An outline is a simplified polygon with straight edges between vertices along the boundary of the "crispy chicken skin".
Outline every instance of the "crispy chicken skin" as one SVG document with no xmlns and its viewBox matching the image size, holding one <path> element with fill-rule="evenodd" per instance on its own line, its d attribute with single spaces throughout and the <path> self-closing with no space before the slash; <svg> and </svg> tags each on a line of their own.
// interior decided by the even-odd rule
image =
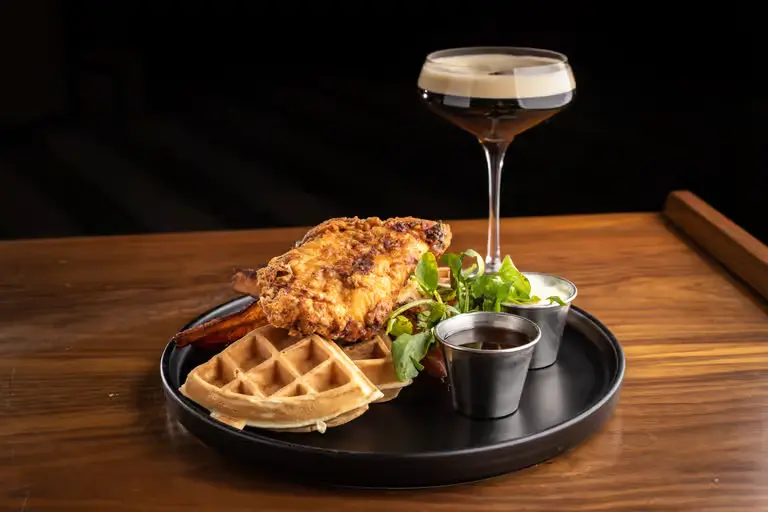
<svg viewBox="0 0 768 512">
<path fill-rule="evenodd" d="M 428 250 L 439 258 L 451 243 L 451 227 L 440 222 L 409 217 L 382 219 L 374 217 L 363 219 L 355 217 L 330 219 L 311 229 L 295 247 L 283 255 L 273 258 L 266 267 L 253 271 L 239 271 L 233 278 L 233 286 L 240 291 L 259 296 L 259 303 L 268 324 L 288 329 L 294 334 L 317 334 L 328 339 L 351 342 L 370 339 L 381 330 L 422 254 Z"/>
</svg>

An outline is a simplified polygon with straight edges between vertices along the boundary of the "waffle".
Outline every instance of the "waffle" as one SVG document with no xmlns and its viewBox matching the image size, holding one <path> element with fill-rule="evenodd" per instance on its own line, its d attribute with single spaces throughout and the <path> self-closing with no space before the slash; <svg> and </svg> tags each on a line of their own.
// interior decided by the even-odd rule
<svg viewBox="0 0 768 512">
<path fill-rule="evenodd" d="M 445 286 L 450 286 L 451 282 L 451 271 L 449 267 L 438 267 L 438 284 Z"/>
<path fill-rule="evenodd" d="M 368 406 L 365 405 L 324 422 L 317 422 L 303 427 L 285 428 L 272 428 L 268 430 L 280 432 L 303 433 L 318 431 L 324 433 L 327 428 L 338 426 L 348 422 L 360 416 L 368 410 Z M 222 413 L 212 412 L 211 417 L 231 426 L 238 429 L 243 429 L 247 424 L 245 420 L 235 418 L 221 414 Z"/>
<path fill-rule="evenodd" d="M 307 337 L 289 336 L 286 330 L 265 326 L 256 329 L 234 343 L 208 361 L 192 370 L 180 390 L 187 397 L 211 411 L 213 417 L 236 428 L 242 429 L 245 425 L 266 429 L 284 431 L 323 431 L 326 427 L 341 424 L 365 412 L 368 404 L 385 396 L 336 344 L 315 335 Z"/>
<path fill-rule="evenodd" d="M 370 340 L 363 342 L 346 345 L 342 349 L 362 371 L 366 376 L 384 395 L 374 403 L 386 402 L 395 398 L 403 387 L 411 384 L 412 380 L 400 381 L 396 378 L 391 352 L 391 339 L 386 334 L 381 334 Z"/>
<path fill-rule="evenodd" d="M 275 431 L 297 433 L 306 433 L 316 431 L 325 432 L 326 428 L 336 427 L 337 426 L 342 425 L 360 416 L 368 410 L 368 405 L 366 405 L 335 417 L 325 422 L 317 423 L 303 427 L 280 429 L 271 429 Z"/>
</svg>

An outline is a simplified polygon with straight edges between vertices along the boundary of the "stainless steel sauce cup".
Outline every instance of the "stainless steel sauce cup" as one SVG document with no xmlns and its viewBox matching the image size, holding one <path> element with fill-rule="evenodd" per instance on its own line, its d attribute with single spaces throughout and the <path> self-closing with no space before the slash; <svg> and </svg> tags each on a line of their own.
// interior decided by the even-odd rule
<svg viewBox="0 0 768 512">
<path fill-rule="evenodd" d="M 549 274 L 534 272 L 521 272 L 528 278 L 532 285 L 532 291 L 536 294 L 536 288 L 543 286 L 560 290 L 559 295 L 566 304 L 565 306 L 555 303 L 549 304 L 522 305 L 507 303 L 501 305 L 502 311 L 527 318 L 535 322 L 541 330 L 541 340 L 536 347 L 530 367 L 533 370 L 549 367 L 557 361 L 562 335 L 566 324 L 570 303 L 577 297 L 577 287 L 570 281 L 564 278 Z M 543 299 L 547 298 L 539 295 Z"/>
<path fill-rule="evenodd" d="M 439 323 L 435 329 L 436 338 L 441 345 L 445 360 L 453 406 L 456 411 L 469 417 L 487 419 L 507 416 L 517 411 L 520 401 L 534 349 L 541 337 L 541 331 L 534 322 L 522 317 L 506 313 L 484 312 L 477 312 L 457 315 Z M 474 348 L 464 345 L 452 345 L 449 338 L 453 334 L 485 326 L 514 331 L 524 335 L 527 341 L 522 345 L 506 349 L 492 350 Z"/>
</svg>

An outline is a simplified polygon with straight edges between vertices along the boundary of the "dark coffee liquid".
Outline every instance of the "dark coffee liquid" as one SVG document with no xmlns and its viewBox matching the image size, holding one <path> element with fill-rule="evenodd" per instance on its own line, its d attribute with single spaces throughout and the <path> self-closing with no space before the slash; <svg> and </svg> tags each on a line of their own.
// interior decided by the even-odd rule
<svg viewBox="0 0 768 512">
<path fill-rule="evenodd" d="M 451 96 L 420 89 L 422 101 L 434 112 L 474 135 L 482 141 L 498 142 L 502 141 L 511 142 L 516 135 L 531 128 L 557 113 L 570 103 L 574 95 L 573 91 L 551 96 L 532 98 L 510 99 L 488 99 Z"/>
<path fill-rule="evenodd" d="M 507 329 L 490 326 L 481 326 L 474 328 L 454 333 L 447 337 L 445 341 L 450 344 L 456 346 L 462 346 L 482 350 L 503 350 L 518 347 L 527 344 L 530 340 L 525 334 Z"/>
</svg>

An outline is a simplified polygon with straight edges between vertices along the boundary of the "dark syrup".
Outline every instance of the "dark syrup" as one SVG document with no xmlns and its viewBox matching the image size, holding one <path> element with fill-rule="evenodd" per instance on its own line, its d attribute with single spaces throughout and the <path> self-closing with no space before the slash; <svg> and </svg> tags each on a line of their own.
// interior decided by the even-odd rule
<svg viewBox="0 0 768 512">
<path fill-rule="evenodd" d="M 507 329 L 490 326 L 481 326 L 470 329 L 454 333 L 447 337 L 445 341 L 450 344 L 456 346 L 462 346 L 482 350 L 502 350 L 514 348 L 527 344 L 530 340 L 525 334 Z"/>
</svg>

